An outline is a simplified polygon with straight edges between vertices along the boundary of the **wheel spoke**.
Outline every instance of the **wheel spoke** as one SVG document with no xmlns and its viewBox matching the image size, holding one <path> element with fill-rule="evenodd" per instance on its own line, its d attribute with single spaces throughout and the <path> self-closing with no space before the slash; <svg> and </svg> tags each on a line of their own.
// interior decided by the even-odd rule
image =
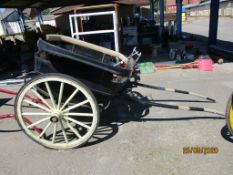
<svg viewBox="0 0 233 175">
<path fill-rule="evenodd" d="M 34 106 L 35 107 L 37 107 L 48 112 L 50 112 L 50 110 L 44 106 L 43 106 L 39 104 L 37 104 L 33 102 L 26 99 L 23 101 Z"/>
<path fill-rule="evenodd" d="M 58 101 L 57 109 L 61 108 L 60 107 L 61 102 L 63 94 L 64 87 L 64 83 L 62 82 L 60 86 L 59 96 Z"/>
<path fill-rule="evenodd" d="M 85 128 L 89 130 L 91 129 L 91 127 L 81 122 L 69 117 L 64 117 L 65 119 L 70 121 L 76 124 Z"/>
<path fill-rule="evenodd" d="M 63 135 L 66 143 L 68 143 L 68 141 L 67 136 L 65 131 L 64 126 L 61 120 L 60 119 L 60 123 Z"/>
<path fill-rule="evenodd" d="M 77 130 L 75 130 L 71 124 L 66 120 L 65 120 L 67 125 L 71 130 L 77 137 L 77 138 L 81 138 L 82 137 Z"/>
<path fill-rule="evenodd" d="M 63 110 L 66 105 L 70 102 L 77 93 L 78 91 L 78 89 L 76 89 L 65 102 L 61 108 L 60 110 Z"/>
<path fill-rule="evenodd" d="M 33 87 L 37 90 L 35 91 L 38 91 L 45 96 L 49 97 L 49 94 L 48 93 L 37 86 Z"/>
<path fill-rule="evenodd" d="M 32 112 L 25 112 L 21 114 L 24 116 L 49 116 L 52 114 L 50 113 L 46 113 Z"/>
<path fill-rule="evenodd" d="M 55 123 L 53 131 L 52 143 L 56 142 L 55 141 L 56 134 L 57 130 L 57 123 Z"/>
<path fill-rule="evenodd" d="M 83 116 L 84 118 L 84 116 L 88 117 L 92 117 L 95 115 L 92 113 L 65 113 L 62 115 L 67 116 Z"/>
<path fill-rule="evenodd" d="M 52 123 L 53 122 L 49 122 L 43 130 L 39 136 L 40 139 L 48 129 Z"/>
<path fill-rule="evenodd" d="M 71 106 L 67 108 L 63 111 L 61 112 L 66 112 L 73 109 L 78 108 L 78 107 L 83 105 L 89 102 L 90 101 L 86 100 L 84 101 L 79 103 L 75 105 Z"/>
<path fill-rule="evenodd" d="M 51 100 L 53 107 L 56 108 L 56 107 L 55 103 L 54 98 L 49 85 L 48 82 L 45 82 L 45 85 Z"/>
<path fill-rule="evenodd" d="M 45 118 L 44 118 L 38 121 L 27 126 L 27 128 L 32 128 L 32 127 L 41 123 L 51 118 L 49 117 Z"/>
<path fill-rule="evenodd" d="M 51 109 L 53 109 L 51 107 L 45 99 L 37 92 L 35 88 L 33 88 L 32 91 L 39 99 Z"/>
</svg>

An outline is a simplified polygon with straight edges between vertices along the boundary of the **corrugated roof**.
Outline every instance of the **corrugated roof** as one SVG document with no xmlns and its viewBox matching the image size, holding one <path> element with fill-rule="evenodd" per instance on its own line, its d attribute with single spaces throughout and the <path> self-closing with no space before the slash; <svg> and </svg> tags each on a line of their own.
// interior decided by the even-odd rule
<svg viewBox="0 0 233 175">
<path fill-rule="evenodd" d="M 136 0 L 138 1 L 132 0 L 90 0 L 29 0 L 1 0 L 0 3 L 0 7 L 3 8 L 42 8 L 40 9 L 55 7 L 61 7 L 73 5 L 78 5 L 82 4 L 89 5 L 95 5 L 109 3 L 113 3 L 132 4 L 149 4 L 149 0 Z"/>
</svg>

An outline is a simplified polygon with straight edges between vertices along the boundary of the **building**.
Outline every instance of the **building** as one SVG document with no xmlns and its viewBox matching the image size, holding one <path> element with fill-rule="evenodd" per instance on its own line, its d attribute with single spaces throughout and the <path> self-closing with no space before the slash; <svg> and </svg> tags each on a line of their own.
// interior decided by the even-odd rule
<svg viewBox="0 0 233 175">
<path fill-rule="evenodd" d="M 176 0 L 166 0 L 166 11 L 169 12 L 173 12 L 171 13 L 176 12 Z M 200 4 L 201 2 L 201 0 L 183 0 L 183 5 L 194 4 Z"/>
</svg>

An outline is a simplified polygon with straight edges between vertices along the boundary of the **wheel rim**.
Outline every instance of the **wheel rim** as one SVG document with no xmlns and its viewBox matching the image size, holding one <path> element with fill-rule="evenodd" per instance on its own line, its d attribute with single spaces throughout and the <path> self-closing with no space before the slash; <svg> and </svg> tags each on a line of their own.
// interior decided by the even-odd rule
<svg viewBox="0 0 233 175">
<path fill-rule="evenodd" d="M 16 112 L 18 121 L 26 134 L 34 140 L 47 147 L 57 149 L 64 149 L 73 148 L 81 145 L 87 141 L 93 134 L 98 124 L 99 113 L 96 102 L 92 94 L 85 86 L 78 82 L 64 77 L 44 76 L 33 81 L 24 87 L 17 98 L 16 105 Z M 34 99 L 38 99 L 40 101 L 35 101 Z"/>
<path fill-rule="evenodd" d="M 233 103 L 230 109 L 229 115 L 230 121 L 230 126 L 232 130 L 233 128 Z"/>
</svg>

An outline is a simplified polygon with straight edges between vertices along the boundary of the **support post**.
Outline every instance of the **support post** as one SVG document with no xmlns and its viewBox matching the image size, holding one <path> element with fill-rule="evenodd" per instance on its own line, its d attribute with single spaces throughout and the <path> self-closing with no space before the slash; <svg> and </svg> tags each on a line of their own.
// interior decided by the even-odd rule
<svg viewBox="0 0 233 175">
<path fill-rule="evenodd" d="M 178 38 L 180 38 L 182 34 L 182 1 L 184 0 L 176 0 L 176 6 L 177 4 L 176 13 L 176 18 L 177 30 L 176 34 Z"/>
<path fill-rule="evenodd" d="M 159 4 L 160 14 L 160 28 L 161 42 L 165 41 L 164 40 L 164 0 L 159 0 Z"/>
<path fill-rule="evenodd" d="M 42 15 L 41 10 L 37 9 L 36 12 L 37 10 L 37 15 L 39 24 L 42 25 L 43 23 L 43 19 Z"/>
<path fill-rule="evenodd" d="M 21 9 L 18 9 L 19 23 L 21 30 L 23 33 L 25 30 L 25 25 L 26 27 L 25 23 L 25 20 L 24 15 Z"/>
<path fill-rule="evenodd" d="M 218 24 L 219 8 L 219 0 L 211 0 L 210 9 L 210 14 L 209 31 L 209 36 L 208 43 L 209 45 L 213 45 L 217 44 L 217 38 Z"/>
<path fill-rule="evenodd" d="M 150 20 L 154 21 L 154 11 L 155 5 L 154 4 L 154 0 L 150 0 Z"/>
</svg>

